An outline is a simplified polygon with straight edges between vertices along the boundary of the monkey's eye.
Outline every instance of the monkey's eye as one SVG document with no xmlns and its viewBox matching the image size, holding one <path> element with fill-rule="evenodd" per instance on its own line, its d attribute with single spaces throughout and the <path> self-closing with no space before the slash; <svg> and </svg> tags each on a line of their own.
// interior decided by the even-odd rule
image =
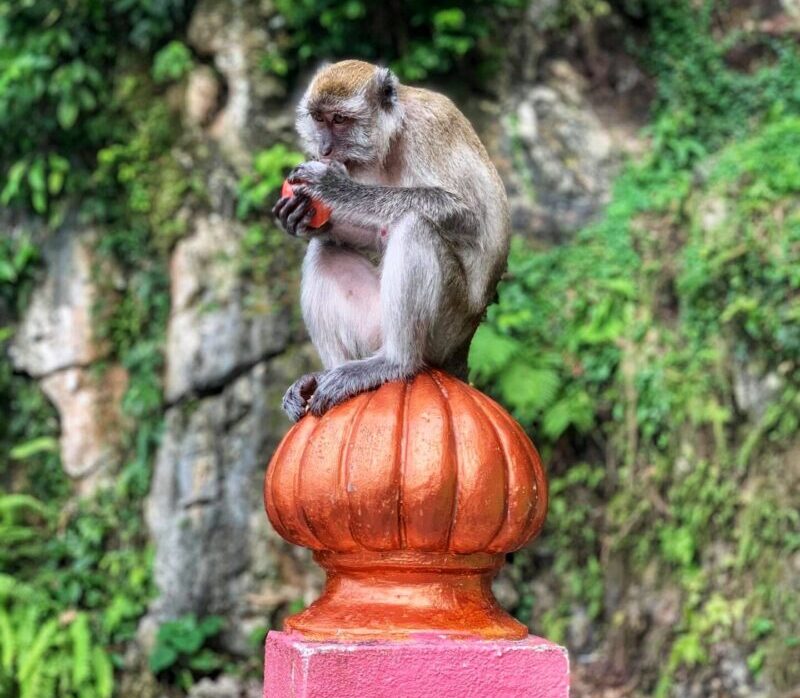
<svg viewBox="0 0 800 698">
<path fill-rule="evenodd" d="M 323 122 L 324 118 L 321 113 L 313 113 L 312 116 L 315 121 L 319 122 Z"/>
<path fill-rule="evenodd" d="M 333 122 L 336 124 L 340 124 L 347 120 L 346 119 L 346 118 L 340 114 L 336 113 L 333 117 Z"/>
</svg>

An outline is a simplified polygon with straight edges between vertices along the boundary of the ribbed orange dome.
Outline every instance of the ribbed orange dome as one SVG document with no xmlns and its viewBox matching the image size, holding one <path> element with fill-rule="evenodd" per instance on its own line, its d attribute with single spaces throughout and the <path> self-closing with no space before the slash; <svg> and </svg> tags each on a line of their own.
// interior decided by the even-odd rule
<svg viewBox="0 0 800 698">
<path fill-rule="evenodd" d="M 527 630 L 496 606 L 488 582 L 503 562 L 503 553 L 519 549 L 542 529 L 547 507 L 547 485 L 540 458 L 522 428 L 492 399 L 442 371 L 430 370 L 407 382 L 392 382 L 343 403 L 319 418 L 307 415 L 287 433 L 269 464 L 263 495 L 269 519 L 280 535 L 291 542 L 312 549 L 329 574 L 325 595 L 308 610 L 287 620 L 287 626 L 319 638 L 395 635 L 425 629 L 491 637 L 524 637 Z M 389 576 L 394 576 L 396 594 L 415 601 L 416 609 L 398 610 L 387 592 Z M 385 579 L 380 589 L 364 583 L 364 574 Z M 470 582 L 456 583 L 453 572 L 474 576 Z M 402 570 L 416 570 L 414 581 Z"/>
<path fill-rule="evenodd" d="M 265 502 L 271 523 L 286 540 L 312 549 L 342 552 L 405 550 L 461 553 L 514 551 L 540 531 L 546 511 L 546 482 L 538 453 L 519 425 L 495 401 L 447 374 L 436 370 L 420 374 L 410 383 L 392 382 L 360 395 L 330 411 L 321 418 L 306 416 L 287 434 L 270 463 L 265 484 Z"/>
</svg>

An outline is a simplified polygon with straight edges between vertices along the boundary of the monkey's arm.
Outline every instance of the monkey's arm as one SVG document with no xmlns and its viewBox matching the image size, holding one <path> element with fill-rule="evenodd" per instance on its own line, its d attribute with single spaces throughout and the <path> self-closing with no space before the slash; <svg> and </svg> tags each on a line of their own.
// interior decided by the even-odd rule
<svg viewBox="0 0 800 698">
<path fill-rule="evenodd" d="M 324 203 L 332 209 L 334 222 L 341 224 L 344 232 L 352 226 L 360 229 L 386 226 L 411 214 L 421 217 L 431 223 L 434 229 L 444 235 L 457 231 L 461 234 L 477 229 L 477 221 L 474 211 L 458 196 L 439 187 L 398 187 L 366 184 L 353 180 L 343 173 L 320 162 L 312 161 L 298 166 L 289 176 L 290 183 L 297 184 L 296 190 Z"/>
</svg>

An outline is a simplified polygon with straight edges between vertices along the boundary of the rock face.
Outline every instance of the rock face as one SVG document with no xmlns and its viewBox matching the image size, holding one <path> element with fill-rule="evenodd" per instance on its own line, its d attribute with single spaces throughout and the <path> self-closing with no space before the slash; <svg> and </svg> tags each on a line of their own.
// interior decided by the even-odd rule
<svg viewBox="0 0 800 698">
<path fill-rule="evenodd" d="M 509 100 L 503 121 L 501 151 L 512 167 L 504 173 L 509 196 L 513 228 L 517 231 L 543 239 L 557 242 L 576 230 L 597 214 L 608 199 L 610 184 L 619 162 L 612 155 L 612 138 L 582 93 L 583 80 L 566 62 L 556 61 L 549 65 L 545 80 L 516 87 L 516 94 Z"/>
<path fill-rule="evenodd" d="M 93 375 L 91 369 L 81 368 L 69 368 L 49 374 L 41 379 L 41 387 L 48 398 L 56 407 L 59 413 L 61 426 L 60 451 L 62 466 L 67 474 L 78 481 L 81 493 L 87 494 L 95 488 L 102 477 L 104 468 L 116 462 L 120 416 L 120 403 L 127 386 L 127 373 L 121 366 L 114 365 L 105 369 L 101 377 Z"/>
<path fill-rule="evenodd" d="M 40 380 L 42 389 L 58 410 L 61 424 L 60 447 L 62 465 L 67 474 L 76 480 L 76 489 L 84 495 L 93 491 L 102 480 L 105 470 L 116 461 L 116 450 L 120 428 L 120 401 L 127 384 L 127 374 L 121 366 L 112 364 L 99 372 L 92 367 L 103 355 L 103 348 L 94 338 L 91 314 L 96 295 L 92 275 L 94 261 L 91 250 L 97 239 L 92 231 L 63 230 L 50 238 L 43 249 L 47 271 L 44 281 L 34 292 L 29 308 L 16 334 L 10 353 L 14 368 Z"/>
<path fill-rule="evenodd" d="M 247 305 L 248 288 L 237 275 L 243 227 L 218 215 L 196 219 L 193 233 L 178 243 L 172 256 L 170 272 L 172 310 L 167 334 L 165 396 L 170 404 L 190 394 L 214 391 L 251 366 L 285 350 L 289 339 L 289 310 L 274 302 L 265 303 L 273 312 L 248 312 Z M 266 297 L 270 290 L 262 288 L 252 292 Z"/>
<path fill-rule="evenodd" d="M 267 459 L 290 424 L 280 408 L 282 394 L 297 375 L 310 369 L 310 353 L 299 349 L 290 332 L 290 309 L 270 297 L 270 289 L 247 282 L 240 274 L 242 225 L 217 213 L 195 217 L 189 235 L 176 244 L 170 264 L 172 309 L 167 330 L 165 396 L 168 403 L 163 439 L 157 455 L 146 517 L 156 547 L 154 574 L 159 593 L 142 628 L 144 642 L 161 621 L 192 612 L 199 617 L 216 614 L 229 619 L 224 644 L 228 650 L 245 654 L 252 651 L 247 639 L 253 628 L 263 628 L 276 608 L 297 598 L 298 589 L 313 583 L 298 580 L 314 577 L 284 564 L 293 556 L 288 547 L 271 529 L 264 513 L 261 491 Z M 293 587 L 288 594 L 282 591 L 282 578 L 293 577 Z"/>
<path fill-rule="evenodd" d="M 45 280 L 35 291 L 23 321 L 16 332 L 11 354 L 15 367 L 36 378 L 69 368 L 86 367 L 99 357 L 100 352 L 93 340 L 91 312 L 95 297 L 91 275 L 92 269 L 91 249 L 95 239 L 93 232 L 64 231 L 56 232 L 43 249 L 47 270 Z"/>
<path fill-rule="evenodd" d="M 263 146 L 263 138 L 275 129 L 271 121 L 276 114 L 267 115 L 262 108 L 267 100 L 285 97 L 285 88 L 281 80 L 263 70 L 261 63 L 264 56 L 275 49 L 275 35 L 266 28 L 274 12 L 271 3 L 248 3 L 231 0 L 200 0 L 193 12 L 188 34 L 189 42 L 200 55 L 210 57 L 225 83 L 227 99 L 209 127 L 209 133 L 220 145 L 228 158 L 237 166 L 247 163 L 253 148 Z M 191 87 L 206 89 L 196 79 Z M 190 114 L 194 105 L 190 99 Z"/>
<path fill-rule="evenodd" d="M 154 567 L 159 594 L 150 615 L 157 620 L 189 613 L 222 615 L 231 620 L 228 648 L 247 653 L 247 630 L 266 622 L 248 602 L 250 595 L 258 593 L 266 580 L 254 573 L 254 555 L 270 559 L 270 543 L 254 551 L 254 540 L 272 540 L 260 501 L 265 462 L 288 424 L 280 409 L 280 398 L 285 385 L 292 379 L 297 366 L 279 359 L 260 363 L 223 388 L 219 394 L 170 408 L 167 413 L 165 434 L 158 454 L 147 511 L 147 521 L 157 546 Z M 278 561 L 273 557 L 266 566 L 274 579 Z M 275 535 L 273 549 L 286 549 Z"/>
<path fill-rule="evenodd" d="M 281 610 L 300 596 L 311 602 L 322 583 L 319 570 L 308 563 L 308 552 L 288 546 L 270 529 L 261 500 L 261 484 L 267 459 L 289 425 L 278 405 L 288 384 L 315 362 L 292 328 L 292 308 L 269 287 L 255 287 L 241 271 L 243 226 L 234 216 L 236 181 L 249 167 L 253 153 L 276 142 L 293 140 L 293 106 L 282 81 L 262 68 L 263 56 L 275 53 L 282 34 L 271 3 L 234 0 L 200 0 L 194 6 L 187 39 L 198 59 L 182 90 L 176 89 L 187 134 L 181 146 L 202 180 L 208 195 L 203 210 L 185 210 L 188 234 L 175 244 L 170 261 L 171 309 L 165 348 L 165 426 L 147 505 L 147 520 L 155 546 L 154 574 L 159 593 L 142 628 L 145 641 L 161 621 L 187 613 L 224 615 L 229 629 L 223 644 L 232 651 L 253 654 L 247 639 L 250 629 L 277 622 Z M 482 133 L 508 184 L 515 233 L 554 241 L 570 233 L 596 214 L 605 201 L 617 163 L 612 154 L 613 129 L 593 109 L 582 78 L 565 63 L 551 60 L 543 70 L 538 63 L 546 44 L 538 32 L 539 15 L 531 14 L 519 45 L 519 79 L 490 108 L 493 123 Z M 95 488 L 115 458 L 115 438 L 120 432 L 119 401 L 128 381 L 124 369 L 111 365 L 97 378 L 95 365 L 105 354 L 93 336 L 91 312 L 96 294 L 92 278 L 94 236 L 91 232 L 65 231 L 55 236 L 46 246 L 47 275 L 17 332 L 12 352 L 15 368 L 37 378 L 61 414 L 61 447 L 63 464 L 83 494 Z M 501 581 L 497 585 L 512 604 L 514 589 Z M 532 3 L 550 12 L 557 2 Z"/>
</svg>

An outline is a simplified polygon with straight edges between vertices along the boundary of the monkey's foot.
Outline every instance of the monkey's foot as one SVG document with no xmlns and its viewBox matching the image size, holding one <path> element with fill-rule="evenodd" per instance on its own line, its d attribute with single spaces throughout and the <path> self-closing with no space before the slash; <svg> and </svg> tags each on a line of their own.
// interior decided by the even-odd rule
<svg viewBox="0 0 800 698">
<path fill-rule="evenodd" d="M 311 396 L 315 391 L 320 373 L 311 373 L 303 376 L 294 382 L 287 390 L 283 398 L 282 405 L 285 412 L 293 422 L 296 422 L 306 414 L 309 400 Z"/>
<path fill-rule="evenodd" d="M 416 374 L 418 370 L 401 367 L 391 363 L 381 356 L 374 356 L 367 359 L 351 361 L 325 372 L 318 377 L 316 387 L 309 402 L 309 411 L 316 416 L 320 416 L 336 405 L 362 392 L 376 388 L 384 383 L 395 380 L 405 380 Z"/>
</svg>

